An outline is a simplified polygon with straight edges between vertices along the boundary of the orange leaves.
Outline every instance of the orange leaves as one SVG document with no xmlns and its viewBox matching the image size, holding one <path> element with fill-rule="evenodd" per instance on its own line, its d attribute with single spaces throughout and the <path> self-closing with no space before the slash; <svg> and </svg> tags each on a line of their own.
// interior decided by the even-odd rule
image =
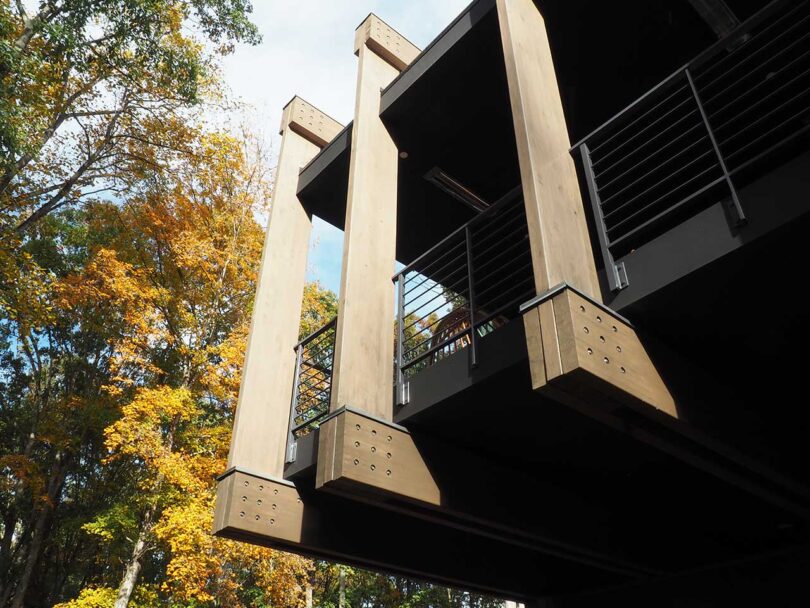
<svg viewBox="0 0 810 608">
<path fill-rule="evenodd" d="M 82 273 L 68 276 L 58 285 L 59 305 L 66 309 L 73 309 L 83 306 L 114 306 L 122 310 L 134 322 L 138 313 L 144 309 L 144 305 L 157 299 L 159 291 L 148 282 L 145 271 L 137 269 L 133 264 L 119 260 L 116 252 L 106 248 L 98 249 Z"/>
</svg>

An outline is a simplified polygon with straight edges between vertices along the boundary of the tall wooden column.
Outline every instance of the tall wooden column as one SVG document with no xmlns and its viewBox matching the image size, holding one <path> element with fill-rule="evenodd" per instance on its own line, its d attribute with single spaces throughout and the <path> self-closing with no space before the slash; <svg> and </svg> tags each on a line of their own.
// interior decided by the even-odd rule
<svg viewBox="0 0 810 608">
<path fill-rule="evenodd" d="M 311 224 L 311 218 L 302 206 L 296 194 L 300 169 L 307 163 L 342 129 L 341 125 L 298 97 L 294 97 L 284 109 L 281 127 L 282 141 L 253 314 L 228 461 L 228 468 L 235 468 L 281 479 L 283 474 L 295 361 L 294 350 L 298 337 Z"/>
<path fill-rule="evenodd" d="M 633 328 L 620 317 L 603 305 L 575 167 L 569 152 L 570 144 L 545 23 L 533 0 L 496 0 L 533 260 L 537 297 L 525 307 L 523 315 L 533 386 L 536 391 L 582 411 L 602 416 L 607 402 L 618 401 L 646 414 L 677 416 L 677 409 L 672 396 Z"/>
<path fill-rule="evenodd" d="M 539 295 L 564 282 L 577 288 L 592 298 L 601 301 L 601 297 L 575 167 L 569 152 L 570 144 L 557 81 L 544 21 L 533 0 L 497 0 L 497 9 L 506 68 L 532 252 L 536 289 Z"/>
<path fill-rule="evenodd" d="M 331 404 L 332 412 L 344 406 L 351 406 L 388 421 L 392 418 L 394 294 L 391 278 L 395 269 L 398 150 L 379 116 L 381 91 L 420 53 L 417 48 L 374 15 L 370 15 L 356 30 L 355 52 L 359 57 L 356 104 L 353 128 L 345 231 Z"/>
<path fill-rule="evenodd" d="M 420 53 L 418 49 L 374 15 L 370 15 L 356 30 L 355 51 L 359 58 L 356 105 L 351 153 L 343 260 L 330 411 L 337 412 L 320 426 L 316 487 L 354 495 L 358 486 L 374 492 L 392 493 L 433 504 L 440 502 L 439 491 L 408 432 L 393 424 L 393 388 L 394 288 L 391 277 L 395 271 L 398 151 L 379 115 L 381 91 Z M 362 455 L 355 451 L 366 448 Z"/>
</svg>

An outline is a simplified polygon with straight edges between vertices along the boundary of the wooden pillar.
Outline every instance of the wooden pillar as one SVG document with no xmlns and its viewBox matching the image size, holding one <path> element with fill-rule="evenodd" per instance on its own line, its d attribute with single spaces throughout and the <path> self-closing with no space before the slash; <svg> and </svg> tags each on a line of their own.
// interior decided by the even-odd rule
<svg viewBox="0 0 810 608">
<path fill-rule="evenodd" d="M 281 127 L 282 141 L 256 295 L 227 467 L 234 468 L 281 479 L 283 474 L 295 361 L 294 348 L 297 344 L 311 225 L 311 219 L 297 197 L 299 171 L 342 129 L 341 125 L 298 97 L 294 97 L 285 107 Z"/>
<path fill-rule="evenodd" d="M 569 150 L 570 144 L 558 86 L 544 21 L 533 0 L 497 0 L 497 10 L 505 61 L 532 252 L 536 289 L 539 295 L 564 282 L 577 288 L 592 298 L 602 301 L 576 171 Z"/>
<path fill-rule="evenodd" d="M 391 278 L 395 270 L 398 150 L 379 116 L 381 91 L 420 53 L 418 49 L 374 15 L 370 15 L 356 30 L 355 51 L 359 58 L 355 115 L 353 127 L 340 294 L 331 403 L 332 412 L 344 406 L 350 406 L 387 420 L 393 417 L 393 397 L 394 288 Z"/>
</svg>

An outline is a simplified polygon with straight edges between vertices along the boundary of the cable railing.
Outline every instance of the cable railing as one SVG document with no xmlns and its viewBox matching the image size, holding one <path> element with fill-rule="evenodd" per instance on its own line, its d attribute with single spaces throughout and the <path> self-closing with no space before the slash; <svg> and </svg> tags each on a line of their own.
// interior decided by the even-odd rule
<svg viewBox="0 0 810 608">
<path fill-rule="evenodd" d="M 572 148 L 582 162 L 610 288 L 615 291 L 628 284 L 623 265 L 614 261 L 720 199 L 727 199 L 729 220 L 734 224 L 745 223 L 746 217 L 737 190 L 789 155 L 806 148 L 810 116 L 810 0 L 776 0 L 745 22 L 733 33 L 687 64 Z"/>
<path fill-rule="evenodd" d="M 531 254 L 524 206 L 519 187 L 461 227 L 395 275 L 398 303 L 395 371 L 399 404 L 407 402 L 407 380 L 418 372 L 460 350 L 469 348 L 471 365 L 477 365 L 477 340 L 504 324 L 518 313 L 519 304 L 535 294 Z"/>
<path fill-rule="evenodd" d="M 292 449 L 296 440 L 317 428 L 322 420 L 329 412 L 335 344 L 336 318 L 300 342 L 295 348 L 296 363 L 290 415 L 288 446 Z M 290 454 L 287 459 L 294 460 L 294 454 Z"/>
</svg>

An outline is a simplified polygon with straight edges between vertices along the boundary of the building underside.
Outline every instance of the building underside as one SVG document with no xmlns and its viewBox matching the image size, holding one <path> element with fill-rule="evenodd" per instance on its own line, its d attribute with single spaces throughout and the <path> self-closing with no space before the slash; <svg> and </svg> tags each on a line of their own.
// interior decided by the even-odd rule
<svg viewBox="0 0 810 608">
<path fill-rule="evenodd" d="M 221 476 L 214 532 L 223 536 L 549 606 L 771 604 L 805 603 L 802 576 L 810 564 L 810 476 L 804 384 L 810 319 L 795 286 L 808 259 L 804 235 L 810 225 L 810 2 L 664 0 L 598 3 L 581 0 L 476 0 L 423 51 L 371 14 L 357 30 L 358 96 L 355 120 L 345 128 L 297 97 L 284 109 L 282 151 L 228 471 Z M 313 214 L 346 231 L 338 318 L 300 343 L 296 335 L 310 222 Z"/>
</svg>

